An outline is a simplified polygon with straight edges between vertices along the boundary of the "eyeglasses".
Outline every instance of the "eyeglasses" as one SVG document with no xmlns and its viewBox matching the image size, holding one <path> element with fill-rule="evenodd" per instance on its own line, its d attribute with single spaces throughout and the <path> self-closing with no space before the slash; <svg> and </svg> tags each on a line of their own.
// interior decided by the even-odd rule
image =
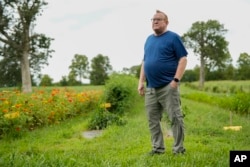
<svg viewBox="0 0 250 167">
<path fill-rule="evenodd" d="M 153 22 L 158 21 L 156 22 L 161 21 L 165 20 L 166 19 L 158 18 L 152 18 L 151 21 Z"/>
</svg>

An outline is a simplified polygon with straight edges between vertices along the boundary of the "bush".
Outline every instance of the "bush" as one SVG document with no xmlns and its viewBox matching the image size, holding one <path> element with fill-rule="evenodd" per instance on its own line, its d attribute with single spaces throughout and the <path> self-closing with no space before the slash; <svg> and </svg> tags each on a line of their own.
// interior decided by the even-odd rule
<svg viewBox="0 0 250 167">
<path fill-rule="evenodd" d="M 130 110 L 134 105 L 136 100 L 135 100 L 138 95 L 136 91 L 137 85 L 137 80 L 135 77 L 124 74 L 115 74 L 111 75 L 109 80 L 106 82 L 104 91 L 104 95 L 101 103 L 102 103 L 92 115 L 88 124 L 88 128 L 92 130 L 97 129 L 104 129 L 108 126 L 113 124 L 118 125 L 122 125 L 126 124 L 126 121 L 122 118 L 126 112 L 126 111 L 130 111 Z"/>
<path fill-rule="evenodd" d="M 126 121 L 122 119 L 122 117 L 113 113 L 112 113 L 108 111 L 104 108 L 98 108 L 93 114 L 90 119 L 88 126 L 88 129 L 93 130 L 101 130 L 106 128 L 110 125 L 119 125 L 117 126 L 125 125 L 126 123 Z"/>
<path fill-rule="evenodd" d="M 233 98 L 234 99 L 232 105 L 232 110 L 236 111 L 238 113 L 245 115 L 249 114 L 250 110 L 250 94 L 248 93 L 238 93 L 234 95 Z"/>
<path fill-rule="evenodd" d="M 250 113 L 250 97 L 249 93 L 242 93 L 244 92 L 234 94 L 232 95 L 225 96 L 213 95 L 201 92 L 197 93 L 193 93 L 182 95 L 183 98 L 185 98 L 197 101 L 207 103 L 212 105 L 216 105 L 225 109 L 244 115 L 246 115 Z"/>
<path fill-rule="evenodd" d="M 106 83 L 105 85 L 104 96 L 106 102 L 111 103 L 111 107 L 108 109 L 111 113 L 115 113 L 121 115 L 122 115 L 132 107 L 135 102 L 136 97 L 138 97 L 137 91 L 137 87 L 138 81 L 135 77 L 129 75 L 123 74 L 113 74 L 110 78 Z"/>
</svg>

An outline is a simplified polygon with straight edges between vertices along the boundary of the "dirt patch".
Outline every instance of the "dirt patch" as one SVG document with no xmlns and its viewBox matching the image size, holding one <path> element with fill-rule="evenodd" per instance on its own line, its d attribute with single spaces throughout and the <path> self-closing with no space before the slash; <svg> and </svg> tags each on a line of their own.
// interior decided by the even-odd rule
<svg viewBox="0 0 250 167">
<path fill-rule="evenodd" d="M 82 133 L 82 136 L 85 138 L 92 139 L 101 135 L 103 131 L 101 130 L 93 130 L 91 131 L 86 131 Z"/>
<path fill-rule="evenodd" d="M 168 129 L 166 132 L 166 138 L 172 138 L 173 137 L 173 133 L 172 130 Z"/>
</svg>

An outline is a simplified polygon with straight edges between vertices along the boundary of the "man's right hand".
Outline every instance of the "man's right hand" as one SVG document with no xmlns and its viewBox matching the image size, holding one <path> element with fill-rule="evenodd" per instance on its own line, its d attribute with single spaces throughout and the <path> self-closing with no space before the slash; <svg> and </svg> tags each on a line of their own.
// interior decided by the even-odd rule
<svg viewBox="0 0 250 167">
<path fill-rule="evenodd" d="M 139 84 L 138 87 L 138 91 L 139 95 L 144 96 L 144 84 Z"/>
</svg>

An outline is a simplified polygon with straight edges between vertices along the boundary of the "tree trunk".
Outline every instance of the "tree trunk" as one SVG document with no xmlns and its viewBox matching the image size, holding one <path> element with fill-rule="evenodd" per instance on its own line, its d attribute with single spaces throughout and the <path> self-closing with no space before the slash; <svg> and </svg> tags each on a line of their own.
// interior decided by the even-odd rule
<svg viewBox="0 0 250 167">
<path fill-rule="evenodd" d="M 204 57 L 205 56 L 201 55 L 200 60 L 200 66 L 201 64 L 200 69 L 199 86 L 200 89 L 203 89 L 204 85 L 205 77 L 205 62 Z"/>
<path fill-rule="evenodd" d="M 22 92 L 25 93 L 31 93 L 32 91 L 31 75 L 30 71 L 29 54 L 29 50 L 30 46 L 29 41 L 29 26 L 26 25 L 24 29 L 23 38 L 23 51 L 21 59 L 21 64 L 22 82 Z"/>
<path fill-rule="evenodd" d="M 22 56 L 21 61 L 21 66 L 22 82 L 22 92 L 25 93 L 30 93 L 32 92 L 32 88 L 31 79 L 30 71 L 29 58 L 28 60 L 29 55 L 28 51 L 25 51 Z"/>
</svg>

